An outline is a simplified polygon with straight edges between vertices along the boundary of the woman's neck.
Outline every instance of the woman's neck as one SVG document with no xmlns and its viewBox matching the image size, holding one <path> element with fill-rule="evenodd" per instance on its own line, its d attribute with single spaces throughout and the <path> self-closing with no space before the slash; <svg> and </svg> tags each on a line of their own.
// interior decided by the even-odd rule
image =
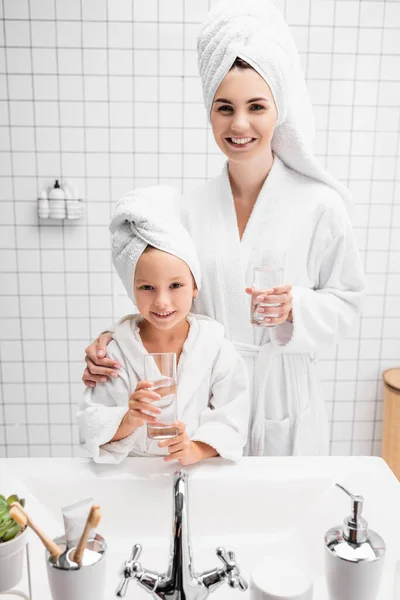
<svg viewBox="0 0 400 600">
<path fill-rule="evenodd" d="M 233 196 L 236 202 L 247 205 L 249 204 L 254 205 L 266 178 L 270 172 L 273 162 L 273 156 L 272 151 L 266 156 L 264 155 L 251 161 L 236 162 L 228 161 L 228 172 Z"/>
</svg>

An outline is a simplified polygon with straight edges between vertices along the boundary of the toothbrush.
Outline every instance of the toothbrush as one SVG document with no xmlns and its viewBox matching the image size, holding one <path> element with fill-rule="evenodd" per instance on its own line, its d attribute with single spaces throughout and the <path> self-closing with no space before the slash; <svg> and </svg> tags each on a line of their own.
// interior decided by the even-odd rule
<svg viewBox="0 0 400 600">
<path fill-rule="evenodd" d="M 77 546 L 70 558 L 81 567 L 82 561 L 83 556 L 90 530 L 98 527 L 101 517 L 100 505 L 93 505 L 90 510 L 85 526 L 85 527 Z"/>
<path fill-rule="evenodd" d="M 10 510 L 10 516 L 18 523 L 23 526 L 29 526 L 36 534 L 39 537 L 46 548 L 56 561 L 61 554 L 63 550 L 54 542 L 43 533 L 32 521 L 21 505 L 17 502 L 12 502 Z"/>
</svg>

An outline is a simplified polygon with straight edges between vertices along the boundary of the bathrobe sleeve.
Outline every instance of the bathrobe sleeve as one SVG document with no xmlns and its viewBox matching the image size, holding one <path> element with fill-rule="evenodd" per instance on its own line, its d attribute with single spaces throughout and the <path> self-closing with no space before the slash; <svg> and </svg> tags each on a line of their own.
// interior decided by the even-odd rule
<svg viewBox="0 0 400 600">
<path fill-rule="evenodd" d="M 314 352 L 324 347 L 336 344 L 347 332 L 360 311 L 365 289 L 365 277 L 351 223 L 342 202 L 338 199 L 334 210 L 328 208 L 319 224 L 308 256 L 308 270 L 314 273 L 315 289 L 294 285 L 292 290 L 293 296 L 293 323 L 287 322 L 276 327 L 275 341 L 284 346 L 282 352 Z"/>
<path fill-rule="evenodd" d="M 224 340 L 214 364 L 211 376 L 210 403 L 208 407 L 201 412 L 199 425 L 192 437 L 192 441 L 199 441 L 207 444 L 215 449 L 222 458 L 237 461 L 242 457 L 244 447 L 247 441 L 249 417 L 249 391 L 247 370 L 243 361 L 231 342 Z"/>
<path fill-rule="evenodd" d="M 111 463 L 118 464 L 132 451 L 140 428 L 121 440 L 110 442 L 128 409 L 129 396 L 134 382 L 130 381 L 125 367 L 125 360 L 117 344 L 113 340 L 108 347 L 108 355 L 122 364 L 118 378 L 110 378 L 106 383 L 97 385 L 93 388 L 87 388 L 80 403 L 77 414 L 77 419 L 79 430 L 80 445 L 88 452 L 95 462 L 102 463 Z"/>
</svg>

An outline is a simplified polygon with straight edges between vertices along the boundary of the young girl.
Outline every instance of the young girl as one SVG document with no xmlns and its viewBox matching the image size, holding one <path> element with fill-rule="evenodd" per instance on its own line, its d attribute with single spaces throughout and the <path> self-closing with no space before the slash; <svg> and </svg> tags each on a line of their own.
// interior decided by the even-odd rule
<svg viewBox="0 0 400 600">
<path fill-rule="evenodd" d="M 200 287 L 200 268 L 192 240 L 179 221 L 176 191 L 163 185 L 147 189 L 139 189 L 124 197 L 118 205 L 110 227 L 112 234 L 113 263 L 129 295 L 136 304 L 139 314 L 125 316 L 117 325 L 107 354 L 120 364 L 119 377 L 112 378 L 103 384 L 86 390 L 77 415 L 81 443 L 96 462 L 121 462 L 127 455 L 140 456 L 164 455 L 164 461 L 178 460 L 182 465 L 190 465 L 213 455 L 237 461 L 241 457 L 247 440 L 249 404 L 246 368 L 232 343 L 225 339 L 223 326 L 209 318 L 190 314 L 190 309 Z M 146 424 L 155 422 L 160 411 L 157 406 L 158 394 L 150 389 L 153 383 L 144 379 L 143 354 L 156 352 L 175 352 L 177 357 L 177 410 L 179 419 L 175 424 L 178 434 L 175 438 L 158 441 L 147 438 Z"/>
</svg>

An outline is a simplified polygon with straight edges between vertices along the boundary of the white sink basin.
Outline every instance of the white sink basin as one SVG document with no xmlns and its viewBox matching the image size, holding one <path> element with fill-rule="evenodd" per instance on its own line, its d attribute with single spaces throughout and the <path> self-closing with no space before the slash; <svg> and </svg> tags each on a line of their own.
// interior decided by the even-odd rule
<svg viewBox="0 0 400 600">
<path fill-rule="evenodd" d="M 382 460 L 374 458 L 245 458 L 236 466 L 217 459 L 189 468 L 189 514 L 195 570 L 199 572 L 220 565 L 214 550 L 221 545 L 234 550 L 245 578 L 249 578 L 251 567 L 265 554 L 292 557 L 311 570 L 314 579 L 316 600 L 326 600 L 323 566 L 323 536 L 328 528 L 341 523 L 349 512 L 350 502 L 343 492 L 334 487 L 335 480 L 365 496 L 365 517 L 384 538 L 388 547 L 385 573 L 379 600 L 392 600 L 394 564 L 400 557 L 400 550 L 397 540 L 400 529 L 400 517 L 394 508 L 400 506 L 400 485 Z M 179 467 L 154 459 L 128 459 L 120 466 L 104 466 L 80 459 L 5 459 L 0 461 L 3 488 L 6 493 L 15 492 L 26 496 L 28 510 L 35 521 L 53 537 L 63 532 L 60 507 L 88 496 L 101 505 L 103 518 L 99 529 L 108 544 L 108 600 L 114 597 L 120 564 L 127 558 L 133 543 L 142 543 L 143 551 L 140 560 L 145 568 L 158 571 L 166 571 L 172 525 L 172 473 Z M 33 582 L 33 600 L 49 600 L 42 549 L 36 539 L 32 538 L 31 547 Z M 223 585 L 210 598 L 217 600 L 249 597 L 249 592 L 241 594 Z M 152 597 L 132 581 L 126 598 L 144 599 Z M 385 512 L 380 510 L 384 502 Z"/>
</svg>

